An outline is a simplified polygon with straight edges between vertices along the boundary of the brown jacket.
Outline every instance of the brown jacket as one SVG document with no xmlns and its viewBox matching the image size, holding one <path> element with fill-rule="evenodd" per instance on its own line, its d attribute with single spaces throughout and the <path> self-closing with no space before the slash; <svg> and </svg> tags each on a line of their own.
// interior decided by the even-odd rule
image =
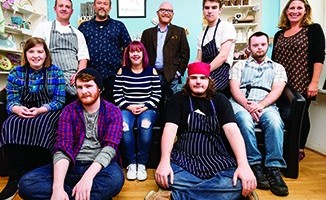
<svg viewBox="0 0 326 200">
<path fill-rule="evenodd" d="M 173 80 L 177 70 L 181 75 L 183 75 L 187 67 L 190 56 L 190 51 L 189 46 L 184 28 L 179 27 L 175 25 L 169 24 L 168 30 L 163 48 L 163 72 L 166 79 L 169 83 Z M 144 30 L 142 34 L 141 41 L 144 45 L 147 51 L 149 58 L 149 65 L 155 66 L 156 55 L 157 43 L 157 35 L 158 27 L 156 26 L 151 28 Z"/>
</svg>

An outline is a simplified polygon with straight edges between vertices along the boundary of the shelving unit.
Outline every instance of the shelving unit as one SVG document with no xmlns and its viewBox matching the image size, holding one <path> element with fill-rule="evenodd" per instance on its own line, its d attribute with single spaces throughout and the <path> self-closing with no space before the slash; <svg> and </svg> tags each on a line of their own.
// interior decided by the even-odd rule
<svg viewBox="0 0 326 200">
<path fill-rule="evenodd" d="M 47 19 L 47 1 L 43 0 L 15 0 L 15 4 L 11 6 L 10 9 L 6 9 L 2 8 L 5 19 L 5 31 L 4 35 L 10 34 L 10 35 L 15 43 L 16 48 L 11 48 L 9 49 L 4 47 L 0 47 L 0 53 L 5 55 L 8 53 L 21 54 L 24 42 L 32 36 L 33 31 L 37 24 Z M 29 27 L 27 28 L 20 27 L 12 23 L 11 18 L 12 16 L 21 17 L 23 21 L 27 22 Z M 0 70 L 0 89 L 3 88 L 6 82 L 7 76 L 9 72 Z M 2 7 L 3 0 L 0 0 L 0 6 Z"/>
<path fill-rule="evenodd" d="M 250 28 L 253 32 L 260 30 L 261 30 L 261 11 L 262 0 L 250 0 L 248 5 L 246 5 L 224 6 L 222 11 L 220 15 L 221 19 L 233 23 L 234 26 L 237 32 L 237 36 L 241 36 L 243 38 L 237 38 L 237 40 L 235 44 L 235 52 L 241 52 L 247 46 L 248 34 L 247 34 Z M 239 19 L 240 20 L 236 20 L 235 15 L 238 15 Z M 249 16 L 251 16 L 251 19 L 245 19 Z"/>
</svg>

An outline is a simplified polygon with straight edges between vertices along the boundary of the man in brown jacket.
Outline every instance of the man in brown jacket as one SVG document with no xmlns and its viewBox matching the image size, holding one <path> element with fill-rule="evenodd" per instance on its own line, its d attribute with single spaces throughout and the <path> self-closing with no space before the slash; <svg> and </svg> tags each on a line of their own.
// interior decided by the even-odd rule
<svg viewBox="0 0 326 200">
<path fill-rule="evenodd" d="M 172 25 L 171 22 L 174 14 L 172 4 L 166 1 L 161 4 L 158 9 L 157 14 L 159 21 L 158 25 L 154 27 L 145 30 L 142 34 L 141 41 L 144 45 L 148 53 L 150 65 L 154 66 L 158 72 L 161 79 L 162 89 L 165 95 L 169 96 L 178 91 L 178 85 L 181 81 L 181 77 L 184 73 L 188 64 L 190 53 L 189 45 L 186 36 L 185 29 L 175 25 Z"/>
</svg>

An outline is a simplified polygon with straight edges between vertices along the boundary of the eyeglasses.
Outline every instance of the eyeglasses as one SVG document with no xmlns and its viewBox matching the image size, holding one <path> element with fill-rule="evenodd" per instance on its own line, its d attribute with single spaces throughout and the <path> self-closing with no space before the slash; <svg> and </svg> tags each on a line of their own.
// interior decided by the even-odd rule
<svg viewBox="0 0 326 200">
<path fill-rule="evenodd" d="M 166 13 L 171 14 L 173 13 L 173 10 L 172 9 L 168 9 L 160 8 L 158 11 L 162 13 Z"/>
</svg>

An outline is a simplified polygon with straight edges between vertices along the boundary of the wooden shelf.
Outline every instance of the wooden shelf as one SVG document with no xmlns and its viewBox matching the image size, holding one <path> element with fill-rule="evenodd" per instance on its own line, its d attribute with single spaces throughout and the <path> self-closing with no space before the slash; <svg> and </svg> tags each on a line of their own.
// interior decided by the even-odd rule
<svg viewBox="0 0 326 200">
<path fill-rule="evenodd" d="M 1 71 L 0 69 L 0 75 L 8 75 L 9 73 L 9 71 Z"/>
<path fill-rule="evenodd" d="M 242 11 L 246 11 L 251 9 L 255 6 L 251 5 L 239 5 L 237 6 L 225 6 L 223 7 L 223 11 L 221 12 L 225 11 L 223 12 L 229 12 L 227 11 L 233 12 Z"/>
<path fill-rule="evenodd" d="M 12 49 L 0 48 L 0 52 L 6 52 L 18 54 L 21 54 L 23 52 L 20 50 L 14 50 Z"/>
<path fill-rule="evenodd" d="M 29 29 L 24 29 L 18 28 L 11 26 L 5 25 L 5 32 L 8 33 L 16 34 L 21 35 L 25 35 L 31 37 L 32 35 L 32 31 Z"/>
<path fill-rule="evenodd" d="M 258 26 L 258 23 L 235 23 L 237 24 L 233 24 L 235 28 L 245 28 Z"/>
</svg>

